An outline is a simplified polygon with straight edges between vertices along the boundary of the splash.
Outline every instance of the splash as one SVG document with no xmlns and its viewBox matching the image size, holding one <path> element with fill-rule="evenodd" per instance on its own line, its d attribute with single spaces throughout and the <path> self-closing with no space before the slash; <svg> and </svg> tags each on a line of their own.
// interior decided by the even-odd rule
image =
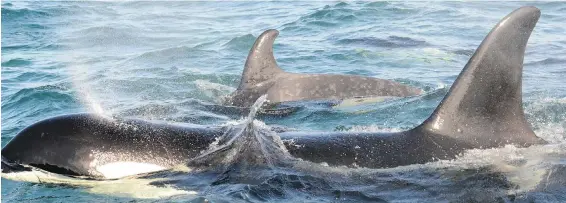
<svg viewBox="0 0 566 203">
<path fill-rule="evenodd" d="M 346 131 L 351 132 L 368 132 L 387 133 L 400 132 L 404 130 L 400 128 L 387 128 L 377 125 L 369 125 L 365 126 L 361 125 L 355 125 L 350 128 L 346 129 Z"/>
<path fill-rule="evenodd" d="M 202 91 L 204 95 L 211 98 L 215 98 L 216 102 L 221 103 L 225 100 L 225 97 L 236 90 L 236 88 L 230 86 L 224 85 L 206 80 L 205 80 L 198 79 L 193 82 L 196 86 L 198 89 Z"/>
<path fill-rule="evenodd" d="M 267 95 L 262 95 L 262 96 L 258 98 L 252 106 L 251 105 L 250 111 L 247 117 L 247 122 L 250 123 L 254 120 L 256 115 L 258 111 L 263 105 L 264 103 L 268 101 L 267 99 Z"/>
<path fill-rule="evenodd" d="M 98 101 L 88 92 L 83 92 L 83 96 L 81 100 L 90 108 L 90 110 L 99 115 L 105 115 L 105 111 L 104 110 Z"/>
<path fill-rule="evenodd" d="M 238 121 L 229 123 L 225 126 L 226 130 L 224 134 L 209 146 L 209 149 L 196 158 L 192 159 L 188 164 L 192 166 L 203 166 L 215 168 L 226 171 L 230 170 L 233 168 L 247 169 L 253 167 L 267 167 L 272 168 L 283 165 L 287 161 L 292 159 L 278 135 L 268 126 L 264 123 L 254 119 L 261 107 L 267 100 L 267 95 L 262 95 L 251 107 L 248 116 Z"/>
</svg>

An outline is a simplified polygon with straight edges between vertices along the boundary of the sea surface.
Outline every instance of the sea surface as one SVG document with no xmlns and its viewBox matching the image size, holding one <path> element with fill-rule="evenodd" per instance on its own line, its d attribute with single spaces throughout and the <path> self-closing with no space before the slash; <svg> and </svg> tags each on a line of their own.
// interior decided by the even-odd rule
<svg viewBox="0 0 566 203">
<path fill-rule="evenodd" d="M 350 74 L 390 79 L 423 88 L 426 95 L 376 103 L 334 108 L 316 103 L 305 104 L 296 112 L 287 116 L 257 116 L 253 122 L 262 134 L 271 134 L 268 126 L 305 131 L 355 131 L 388 132 L 409 129 L 423 122 L 436 107 L 483 38 L 500 19 L 520 6 L 533 5 L 541 9 L 542 15 L 528 43 L 524 62 L 523 101 L 527 118 L 537 135 L 548 141 L 547 145 L 524 148 L 509 146 L 499 149 L 469 150 L 456 159 L 385 169 L 334 167 L 304 162 L 289 168 L 261 168 L 222 173 L 190 173 L 182 170 L 148 177 L 78 185 L 16 182 L 2 178 L 1 190 L 2 200 L 8 202 L 107 202 L 112 201 L 135 202 L 176 201 L 208 202 L 536 202 L 566 202 L 566 2 L 338 2 L 316 1 L 286 2 L 78 2 L 2 1 L 1 20 L 1 138 L 3 146 L 23 128 L 43 119 L 58 115 L 81 112 L 90 112 L 111 116 L 203 125 L 226 125 L 245 121 L 248 112 L 234 108 L 222 107 L 219 102 L 236 88 L 249 50 L 256 37 L 265 29 L 277 29 L 281 32 L 274 45 L 275 58 L 282 69 L 288 72 Z M 263 158 L 273 155 L 267 152 Z"/>
</svg>

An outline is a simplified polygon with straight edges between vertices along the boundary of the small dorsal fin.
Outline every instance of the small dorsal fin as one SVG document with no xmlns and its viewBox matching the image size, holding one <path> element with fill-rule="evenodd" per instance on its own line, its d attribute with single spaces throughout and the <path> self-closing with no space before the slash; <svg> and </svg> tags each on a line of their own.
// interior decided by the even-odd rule
<svg viewBox="0 0 566 203">
<path fill-rule="evenodd" d="M 240 84 L 238 88 L 240 90 L 244 89 L 247 87 L 255 85 L 259 83 L 270 79 L 274 77 L 278 74 L 284 72 L 284 71 L 279 68 L 275 60 L 273 53 L 273 45 L 276 37 L 277 37 L 279 33 L 276 29 L 271 29 L 265 31 L 258 37 L 250 51 L 246 61 Z"/>
<path fill-rule="evenodd" d="M 511 143 L 526 146 L 541 141 L 535 135 L 525 118 L 522 106 L 522 78 L 523 60 L 527 42 L 540 16 L 540 10 L 535 7 L 523 7 L 514 11 L 502 19 L 491 31 L 483 41 L 462 71 L 443 100 L 431 116 L 415 130 L 423 130 L 464 141 L 475 147 L 483 148 L 496 147 Z"/>
</svg>

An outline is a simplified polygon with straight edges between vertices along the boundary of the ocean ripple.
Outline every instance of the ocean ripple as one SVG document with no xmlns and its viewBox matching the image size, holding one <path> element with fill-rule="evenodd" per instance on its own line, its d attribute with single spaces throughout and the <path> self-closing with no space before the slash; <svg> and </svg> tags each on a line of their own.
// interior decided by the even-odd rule
<svg viewBox="0 0 566 203">
<path fill-rule="evenodd" d="M 29 60 L 18 58 L 14 58 L 16 59 L 11 59 L 7 61 L 1 63 L 1 66 L 4 67 L 17 67 L 28 66 L 32 64 L 33 63 Z M 2 47 L 3 49 L 5 48 L 3 47 Z"/>
<path fill-rule="evenodd" d="M 244 52 L 249 50 L 255 41 L 257 37 L 254 36 L 250 34 L 246 34 L 248 35 L 245 35 L 233 38 L 228 42 L 224 44 L 224 46 L 231 50 L 238 51 L 242 51 Z"/>
<path fill-rule="evenodd" d="M 413 39 L 408 37 L 390 36 L 388 38 L 384 39 L 377 38 L 373 37 L 368 37 L 348 39 L 341 39 L 337 41 L 337 43 L 347 45 L 354 45 L 371 46 L 376 47 L 397 48 L 412 47 L 428 45 L 425 41 Z"/>
<path fill-rule="evenodd" d="M 528 66 L 532 66 L 549 65 L 560 64 L 564 64 L 566 63 L 566 59 L 554 58 L 547 58 L 543 60 L 526 63 L 523 65 Z"/>
<path fill-rule="evenodd" d="M 5 20 L 9 21 L 26 20 L 40 18 L 48 17 L 53 15 L 47 12 L 25 8 L 18 9 L 16 8 L 7 8 L 12 4 L 3 4 L 1 10 L 3 21 Z"/>
<path fill-rule="evenodd" d="M 422 88 L 427 92 L 421 96 L 336 108 L 335 101 L 297 102 L 297 112 L 281 117 L 268 115 L 255 117 L 282 130 L 372 132 L 396 132 L 416 126 L 429 116 L 449 90 L 450 86 L 490 29 L 502 17 L 526 2 L 325 2 L 321 1 L 271 2 L 114 2 L 2 1 L 2 144 L 6 143 L 19 131 L 35 122 L 57 115 L 81 112 L 94 112 L 87 105 L 98 107 L 96 111 L 119 117 L 208 125 L 220 125 L 240 119 L 249 109 L 221 105 L 219 99 L 237 88 L 248 52 L 257 35 L 268 28 L 282 31 L 275 44 L 276 60 L 286 72 L 353 74 L 389 79 Z M 226 173 L 214 174 L 165 171 L 154 184 L 160 188 L 186 189 L 196 194 L 159 199 L 158 201 L 279 202 L 379 202 L 383 201 L 426 202 L 452 201 L 461 202 L 558 202 L 566 200 L 564 146 L 566 135 L 566 91 L 564 87 L 566 42 L 563 25 L 566 8 L 565 2 L 529 2 L 541 9 L 542 15 L 527 47 L 523 85 L 525 113 L 536 134 L 552 144 L 527 148 L 480 149 L 468 151 L 457 159 L 386 169 L 350 168 L 303 162 L 290 168 L 283 167 L 266 170 L 232 168 Z M 2 179 L 2 200 L 15 202 L 30 201 L 44 202 L 141 201 L 137 199 L 117 198 L 107 194 L 94 195 L 84 192 L 84 188 L 14 182 Z M 112 183 L 117 188 L 131 187 L 145 197 L 154 194 L 139 187 Z M 247 159 L 258 153 L 250 153 Z"/>
</svg>

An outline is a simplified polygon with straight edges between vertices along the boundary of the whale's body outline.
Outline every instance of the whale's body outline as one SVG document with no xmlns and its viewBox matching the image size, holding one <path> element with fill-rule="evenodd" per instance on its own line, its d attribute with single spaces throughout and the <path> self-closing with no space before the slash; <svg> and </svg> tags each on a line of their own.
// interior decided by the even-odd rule
<svg viewBox="0 0 566 203">
<path fill-rule="evenodd" d="M 423 93 L 420 89 L 394 81 L 365 76 L 341 74 L 304 74 L 285 72 L 278 66 L 273 53 L 273 46 L 275 39 L 280 32 L 274 29 L 270 29 L 263 32 L 256 40 L 249 52 L 242 75 L 240 83 L 237 90 L 224 99 L 223 104 L 244 107 L 249 107 L 261 96 L 266 94 L 269 103 L 276 104 L 284 102 L 318 100 L 339 100 L 356 98 L 379 97 L 402 97 L 413 96 Z"/>
<path fill-rule="evenodd" d="M 432 115 L 420 125 L 410 130 L 396 133 L 316 132 L 285 132 L 277 134 L 285 141 L 285 147 L 292 156 L 308 161 L 333 165 L 353 165 L 361 167 L 378 168 L 424 163 L 441 159 L 452 159 L 465 150 L 477 148 L 496 148 L 511 144 L 523 147 L 547 143 L 535 135 L 525 118 L 522 106 L 522 95 L 521 91 L 523 60 L 527 42 L 540 16 L 540 10 L 530 6 L 517 9 L 502 19 L 488 34 L 464 68 L 442 101 Z M 29 170 L 25 166 L 39 167 L 47 171 L 99 178 L 104 177 L 92 170 L 96 164 L 93 160 L 107 157 L 109 161 L 143 161 L 165 166 L 182 163 L 195 157 L 211 144 L 227 130 L 222 127 L 187 127 L 153 123 L 139 120 L 115 120 L 104 118 L 94 114 L 72 114 L 46 119 L 30 126 L 22 131 L 2 149 L 2 172 Z M 99 154 L 93 154 L 92 150 L 98 150 Z"/>
</svg>

